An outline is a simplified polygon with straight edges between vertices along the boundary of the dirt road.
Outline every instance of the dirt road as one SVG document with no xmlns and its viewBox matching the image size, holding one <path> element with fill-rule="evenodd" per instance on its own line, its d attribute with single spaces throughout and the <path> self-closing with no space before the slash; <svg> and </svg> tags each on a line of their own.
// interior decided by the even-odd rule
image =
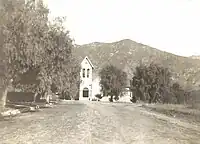
<svg viewBox="0 0 200 144">
<path fill-rule="evenodd" d="M 200 143 L 200 127 L 193 124 L 182 123 L 174 118 L 167 117 L 150 112 L 148 112 L 143 108 L 133 104 L 112 104 L 96 102 L 76 102 L 74 103 L 66 103 L 53 108 L 45 109 L 39 112 L 31 114 L 25 114 L 10 121 L 6 121 L 0 122 L 0 143 L 3 144 L 71 144 L 180 144 L 196 144 Z"/>
</svg>

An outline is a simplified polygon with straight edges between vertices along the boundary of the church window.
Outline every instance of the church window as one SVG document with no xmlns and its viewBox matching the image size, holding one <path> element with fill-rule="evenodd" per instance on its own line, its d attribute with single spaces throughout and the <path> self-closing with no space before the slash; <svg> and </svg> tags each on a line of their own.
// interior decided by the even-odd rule
<svg viewBox="0 0 200 144">
<path fill-rule="evenodd" d="M 85 67 L 82 72 L 83 79 L 85 76 Z"/>
<path fill-rule="evenodd" d="M 91 69 L 87 69 L 87 78 L 89 78 L 90 70 Z"/>
</svg>

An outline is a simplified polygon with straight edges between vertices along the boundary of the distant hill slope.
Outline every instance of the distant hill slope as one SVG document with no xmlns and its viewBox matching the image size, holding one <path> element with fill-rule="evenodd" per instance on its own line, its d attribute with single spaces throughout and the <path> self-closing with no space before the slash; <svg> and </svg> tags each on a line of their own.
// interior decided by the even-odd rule
<svg viewBox="0 0 200 144">
<path fill-rule="evenodd" d="M 166 67 L 169 67 L 173 73 L 173 77 L 175 81 L 178 80 L 182 85 L 187 86 L 187 84 L 191 85 L 192 83 L 197 87 L 200 83 L 200 60 L 198 59 L 194 59 L 189 57 L 185 57 L 179 56 L 156 49 L 151 47 L 128 39 L 123 40 L 111 43 L 98 43 L 98 42 L 82 45 L 76 45 L 76 47 L 74 51 L 74 55 L 80 60 L 81 60 L 86 56 L 88 56 L 92 62 L 96 70 L 96 75 L 100 69 L 104 66 L 109 63 L 113 64 L 123 69 L 128 73 L 130 79 L 132 77 L 133 73 L 133 71 L 137 65 L 141 62 L 147 64 L 151 63 L 153 61 L 157 63 L 161 64 Z"/>
<path fill-rule="evenodd" d="M 194 56 L 190 56 L 190 58 L 195 59 L 199 59 L 200 61 L 200 56 L 198 55 L 192 55 Z"/>
</svg>

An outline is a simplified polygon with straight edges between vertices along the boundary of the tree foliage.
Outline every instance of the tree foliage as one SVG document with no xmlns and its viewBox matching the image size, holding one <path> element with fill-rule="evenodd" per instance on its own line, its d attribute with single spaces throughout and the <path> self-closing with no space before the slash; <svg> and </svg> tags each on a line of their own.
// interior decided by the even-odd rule
<svg viewBox="0 0 200 144">
<path fill-rule="evenodd" d="M 120 95 L 123 90 L 123 88 L 125 88 L 127 80 L 127 74 L 121 70 L 116 67 L 112 65 L 108 65 L 106 66 L 101 70 L 99 74 L 101 79 L 100 82 L 101 87 L 104 94 L 105 95 L 110 95 L 111 97 L 110 101 L 112 102 L 113 100 L 113 96 L 117 97 L 116 98 Z"/>
<path fill-rule="evenodd" d="M 190 95 L 189 92 L 188 92 L 181 87 L 179 83 L 175 82 L 176 83 L 173 83 L 171 87 L 171 91 L 172 91 L 176 99 L 176 103 L 179 104 L 184 103 L 184 104 L 189 102 L 190 99 L 189 98 Z"/>
<path fill-rule="evenodd" d="M 4 69 L 1 73 L 5 75 L 0 76 L 5 82 L 13 79 L 12 83 L 15 88 L 19 88 L 23 91 L 30 91 L 40 95 L 47 95 L 47 93 L 51 91 L 51 87 L 54 82 L 60 93 L 62 91 L 70 93 L 70 95 L 74 94 L 77 90 L 77 84 L 74 85 L 74 83 L 78 83 L 79 68 L 78 64 L 72 54 L 73 46 L 71 38 L 70 40 L 69 32 L 65 30 L 63 25 L 65 19 L 59 17 L 53 21 L 49 22 L 48 17 L 49 11 L 47 7 L 44 6 L 42 0 L 41 0 L 36 3 L 32 0 L 27 0 L 26 3 L 22 0 L 18 0 L 14 1 L 10 0 L 2 0 L 2 3 L 0 11 L 1 18 L 0 23 L 0 53 L 2 55 L 1 60 L 2 58 L 1 64 Z"/>
<path fill-rule="evenodd" d="M 132 85 L 131 83 L 133 94 L 134 92 L 133 99 L 134 103 L 137 99 L 139 99 L 143 101 L 148 101 L 149 103 L 156 102 L 165 102 L 169 101 L 167 95 L 171 94 L 170 93 L 170 79 L 171 75 L 168 69 L 163 67 L 156 64 L 151 63 L 149 66 L 141 65 L 137 67 L 136 67 L 133 79 L 132 80 Z"/>
<path fill-rule="evenodd" d="M 139 99 L 139 100 L 146 101 L 150 103 L 157 103 L 155 102 L 164 103 L 177 103 L 179 104 L 187 101 L 188 93 L 184 91 L 178 83 L 173 83 L 171 78 L 171 74 L 168 68 L 163 67 L 153 63 L 151 63 L 151 64 L 147 66 L 143 65 L 137 66 L 135 70 L 134 77 L 132 78 L 131 89 L 133 93 L 132 101 L 135 102 Z"/>
</svg>

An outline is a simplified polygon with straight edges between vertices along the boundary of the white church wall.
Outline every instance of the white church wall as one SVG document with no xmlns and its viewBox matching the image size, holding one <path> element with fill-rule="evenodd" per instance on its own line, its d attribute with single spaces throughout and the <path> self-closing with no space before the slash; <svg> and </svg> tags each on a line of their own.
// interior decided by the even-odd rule
<svg viewBox="0 0 200 144">
<path fill-rule="evenodd" d="M 83 100 L 88 99 L 92 97 L 92 67 L 87 58 L 86 58 L 82 61 L 81 65 L 80 78 L 81 80 L 79 94 L 79 100 Z M 89 97 L 83 97 L 83 90 L 84 88 L 88 88 L 89 92 Z M 84 71 L 84 76 L 83 74 Z M 89 71 L 89 76 L 88 74 Z"/>
</svg>

